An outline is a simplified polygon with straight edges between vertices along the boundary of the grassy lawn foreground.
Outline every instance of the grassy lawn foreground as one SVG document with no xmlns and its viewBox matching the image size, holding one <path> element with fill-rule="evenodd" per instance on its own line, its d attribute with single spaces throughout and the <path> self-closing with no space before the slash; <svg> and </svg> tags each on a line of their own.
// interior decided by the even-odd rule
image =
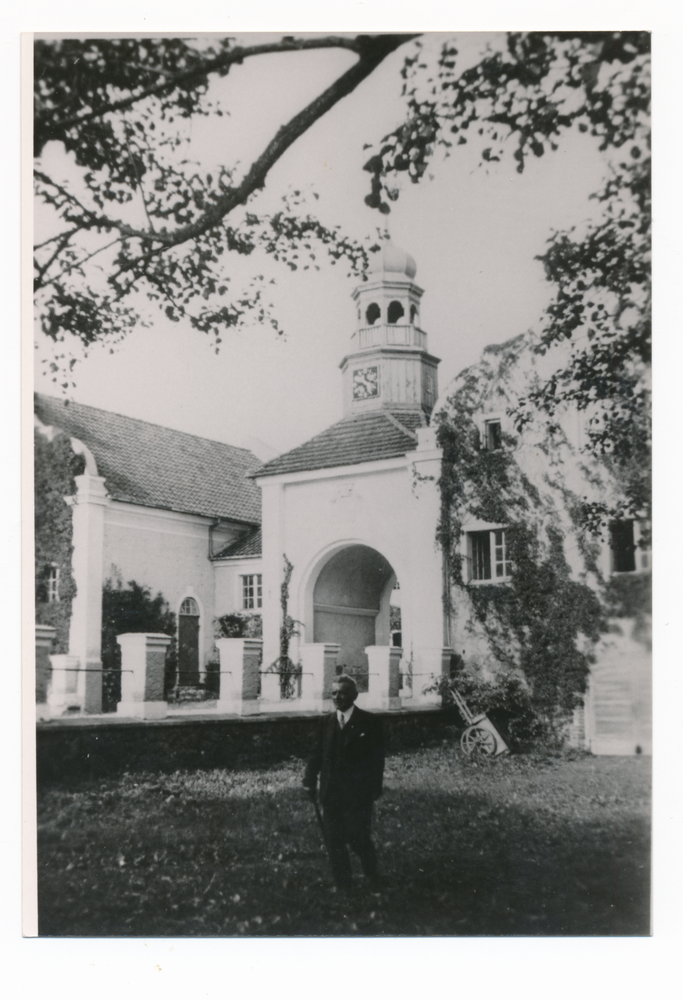
<svg viewBox="0 0 683 1000">
<path fill-rule="evenodd" d="M 348 899 L 333 893 L 315 815 L 300 786 L 303 765 L 299 760 L 267 770 L 178 772 L 171 775 L 134 774 L 81 786 L 78 790 L 52 789 L 38 796 L 40 935 L 89 936 L 588 935 L 641 935 L 649 933 L 650 851 L 650 760 L 645 758 L 508 758 L 473 766 L 450 742 L 440 747 L 401 754 L 388 759 L 384 795 L 376 807 L 375 836 L 386 887 L 380 895 L 370 895 L 359 876 L 357 889 Z"/>
</svg>

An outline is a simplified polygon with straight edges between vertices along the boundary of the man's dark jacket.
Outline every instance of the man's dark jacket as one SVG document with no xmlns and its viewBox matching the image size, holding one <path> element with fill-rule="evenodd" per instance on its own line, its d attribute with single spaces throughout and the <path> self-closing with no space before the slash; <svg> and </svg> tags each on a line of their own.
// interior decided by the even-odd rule
<svg viewBox="0 0 683 1000">
<path fill-rule="evenodd" d="M 344 729 L 340 730 L 336 710 L 322 719 L 317 731 L 312 754 L 308 762 L 303 783 L 308 789 L 315 789 L 318 775 L 320 773 L 320 800 L 323 806 L 339 801 L 347 805 L 369 803 L 381 795 L 384 764 L 384 750 L 382 724 L 377 717 L 354 706 L 352 714 Z"/>
</svg>

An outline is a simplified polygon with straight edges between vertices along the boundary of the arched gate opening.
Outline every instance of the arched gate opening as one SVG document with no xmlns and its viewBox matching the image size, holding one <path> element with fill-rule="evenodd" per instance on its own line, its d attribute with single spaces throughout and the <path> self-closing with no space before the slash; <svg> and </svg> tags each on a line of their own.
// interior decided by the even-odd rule
<svg viewBox="0 0 683 1000">
<path fill-rule="evenodd" d="M 313 592 L 314 642 L 338 643 L 340 647 L 338 662 L 344 671 L 356 677 L 360 691 L 366 691 L 368 682 L 368 661 L 365 646 L 389 645 L 391 641 L 390 609 L 391 597 L 396 581 L 395 571 L 384 556 L 369 546 L 354 544 L 340 550 L 325 563 L 316 581 Z"/>
</svg>

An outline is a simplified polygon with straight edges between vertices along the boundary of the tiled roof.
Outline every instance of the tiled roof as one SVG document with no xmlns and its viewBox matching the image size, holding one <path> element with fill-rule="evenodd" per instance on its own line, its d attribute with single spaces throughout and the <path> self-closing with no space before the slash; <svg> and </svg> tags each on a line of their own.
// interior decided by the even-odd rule
<svg viewBox="0 0 683 1000">
<path fill-rule="evenodd" d="M 53 426 L 82 441 L 91 451 L 110 495 L 115 499 L 151 507 L 260 524 L 260 490 L 249 476 L 261 462 L 247 450 L 81 404 L 40 394 L 35 394 L 35 412 L 43 424 Z"/>
<path fill-rule="evenodd" d="M 419 412 L 392 412 L 380 410 L 345 418 L 300 446 L 264 464 L 254 475 L 267 476 L 356 464 L 401 456 L 415 449 L 417 443 L 415 429 L 427 422 Z"/>
<path fill-rule="evenodd" d="M 216 555 L 214 558 L 261 556 L 262 552 L 262 534 L 260 527 L 248 532 L 236 541 L 232 542 Z"/>
</svg>

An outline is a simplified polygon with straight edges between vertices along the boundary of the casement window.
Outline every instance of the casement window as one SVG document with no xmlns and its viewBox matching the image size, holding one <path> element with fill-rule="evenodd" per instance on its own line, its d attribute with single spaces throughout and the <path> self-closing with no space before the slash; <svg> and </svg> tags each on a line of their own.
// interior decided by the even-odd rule
<svg viewBox="0 0 683 1000">
<path fill-rule="evenodd" d="M 47 599 L 48 603 L 59 602 L 59 576 L 60 574 L 59 567 L 54 564 L 48 567 L 47 580 Z"/>
<path fill-rule="evenodd" d="M 251 574 L 241 576 L 242 584 L 242 608 L 245 610 L 251 610 L 262 607 L 262 574 Z"/>
<path fill-rule="evenodd" d="M 468 575 L 469 581 L 486 581 L 499 582 L 510 578 L 512 566 L 508 553 L 508 547 L 505 528 L 491 530 L 467 532 L 467 557 L 469 570 Z"/>
<path fill-rule="evenodd" d="M 36 603 L 54 603 L 59 602 L 59 584 L 60 574 L 59 567 L 53 563 L 45 565 L 39 577 L 36 581 Z"/>
<path fill-rule="evenodd" d="M 484 448 L 488 451 L 499 450 L 502 446 L 502 431 L 500 419 L 492 419 L 484 421 L 484 433 L 483 438 Z"/>
<path fill-rule="evenodd" d="M 610 523 L 610 568 L 612 573 L 629 573 L 647 570 L 651 569 L 651 551 L 643 542 L 643 527 L 639 522 L 631 520 L 620 520 Z"/>
</svg>

